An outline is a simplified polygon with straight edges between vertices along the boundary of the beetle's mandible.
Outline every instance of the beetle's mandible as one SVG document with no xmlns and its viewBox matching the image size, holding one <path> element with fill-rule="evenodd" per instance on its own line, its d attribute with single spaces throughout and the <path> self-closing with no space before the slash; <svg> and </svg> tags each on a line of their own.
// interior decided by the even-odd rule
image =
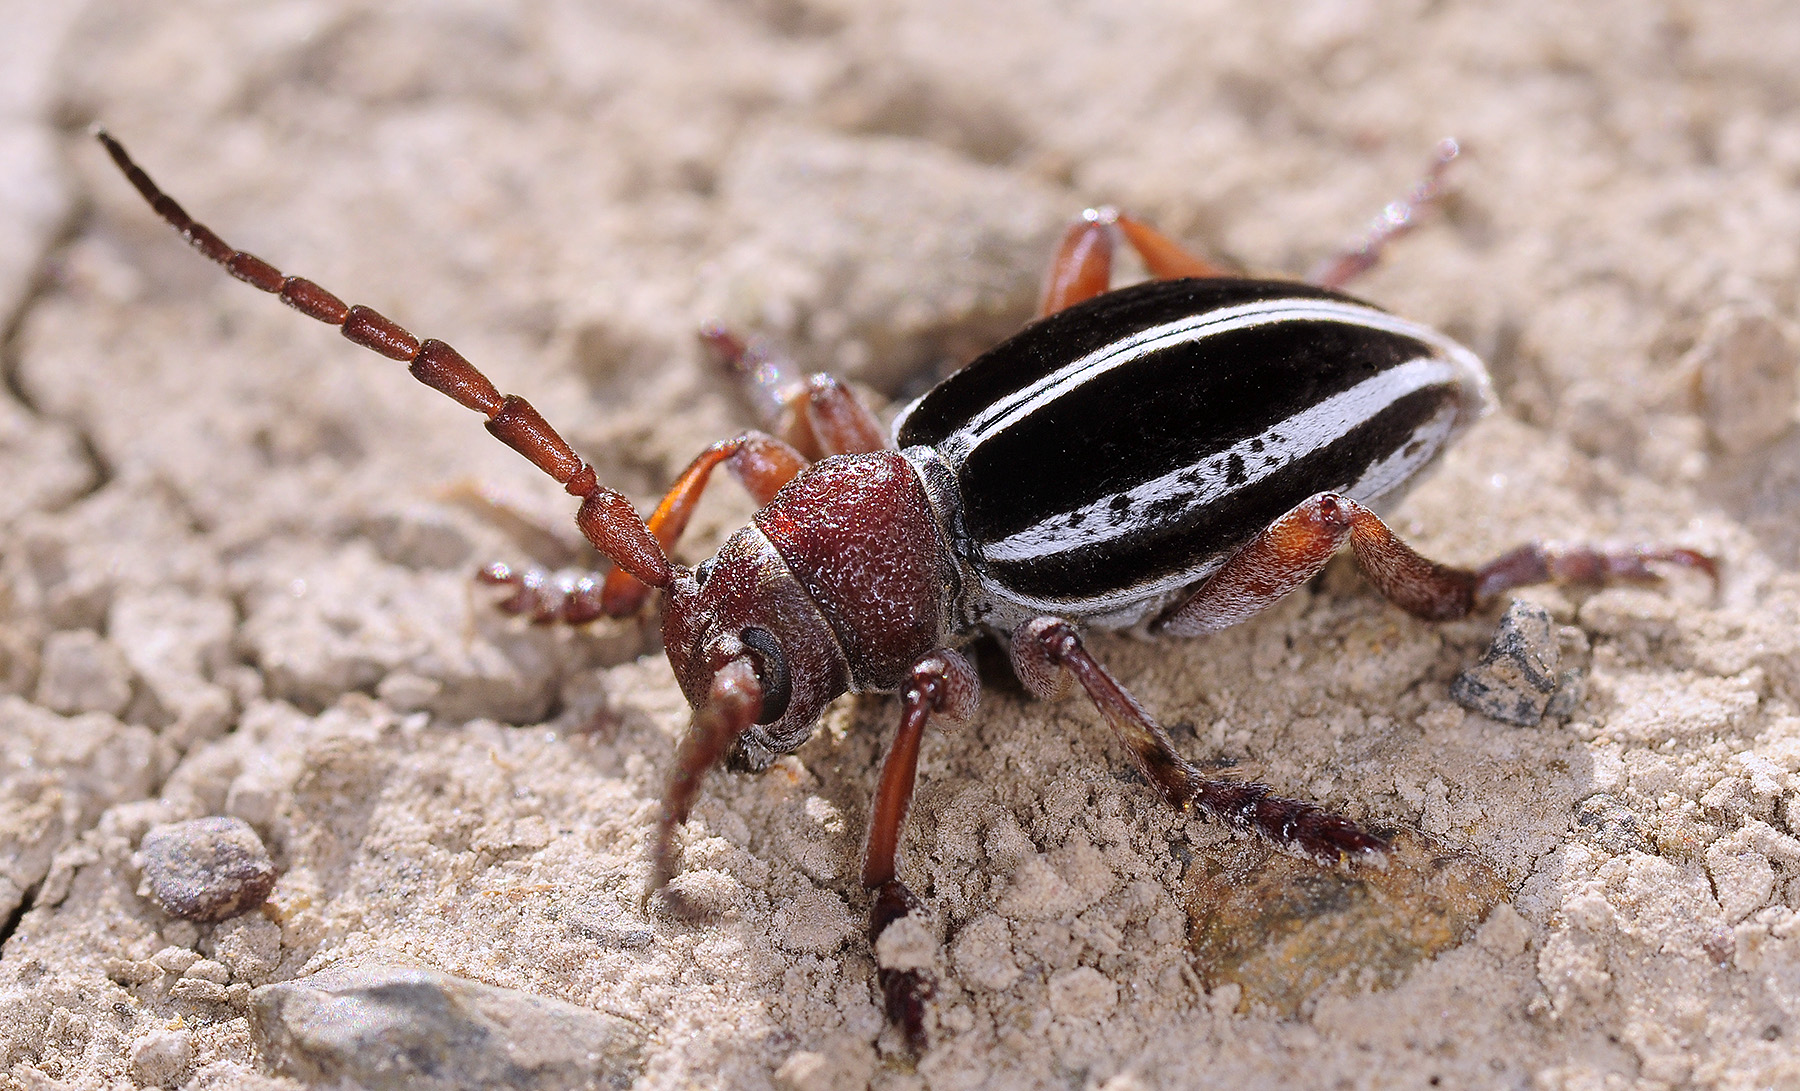
<svg viewBox="0 0 1800 1091">
<path fill-rule="evenodd" d="M 615 567 L 606 577 L 557 590 L 497 565 L 485 577 L 516 589 L 508 608 L 550 621 L 632 616 L 660 589 L 664 649 L 694 714 L 668 779 L 650 849 L 648 893 L 660 892 L 677 872 L 676 838 L 707 771 L 727 758 L 753 770 L 800 746 L 828 704 L 846 692 L 900 691 L 900 725 L 880 771 L 863 865 L 872 940 L 918 905 L 898 876 L 897 859 L 926 723 L 972 716 L 980 683 L 959 647 L 983 633 L 1001 639 L 1025 688 L 1046 698 L 1078 685 L 1117 734 L 1149 784 L 1175 808 L 1195 808 L 1326 863 L 1380 855 L 1385 844 L 1347 819 L 1249 783 L 1208 778 L 1180 755 L 1159 723 L 1083 646 L 1082 626 L 1191 637 L 1248 619 L 1310 579 L 1347 543 L 1374 586 L 1398 607 L 1431 621 L 1463 617 L 1485 598 L 1529 582 L 1655 579 L 1657 562 L 1714 572 L 1712 559 L 1686 548 L 1525 545 L 1473 571 L 1428 561 L 1391 533 L 1379 516 L 1492 401 L 1483 363 L 1449 338 L 1340 293 L 1436 195 L 1456 145 L 1444 143 L 1430 173 L 1363 238 L 1299 282 L 1244 279 L 1194 256 L 1141 221 L 1111 209 L 1090 210 L 1068 228 L 1047 276 L 1038 320 L 905 407 L 888 435 L 842 384 L 827 375 L 797 376 L 778 359 L 717 327 L 702 332 L 714 351 L 746 377 L 776 434 L 752 430 L 706 449 L 644 520 L 522 398 L 504 394 L 454 350 L 228 245 L 160 190 L 111 136 L 96 136 L 152 208 L 207 257 L 362 346 L 408 364 L 415 378 L 485 416 L 487 428 L 578 497 L 580 531 Z M 761 508 L 706 561 L 690 569 L 668 558 L 712 472 L 724 464 Z M 918 971 L 881 970 L 889 1013 L 918 1049 L 931 982 Z M 1113 248 L 1121 238 L 1140 255 L 1154 280 L 1110 292 Z"/>
</svg>

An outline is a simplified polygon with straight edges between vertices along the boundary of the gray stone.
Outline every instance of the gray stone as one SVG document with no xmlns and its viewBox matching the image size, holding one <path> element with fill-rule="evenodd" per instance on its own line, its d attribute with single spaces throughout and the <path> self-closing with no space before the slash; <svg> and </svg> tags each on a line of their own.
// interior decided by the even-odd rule
<svg viewBox="0 0 1800 1091">
<path fill-rule="evenodd" d="M 221 921 L 255 908 L 266 899 L 276 880 L 273 862 L 256 832 L 242 819 L 214 816 L 156 827 L 146 833 L 138 853 L 148 892 L 171 916 L 203 922 Z"/>
<path fill-rule="evenodd" d="M 311 1082 L 351 1082 L 369 1089 L 400 1088 L 440 1089 L 504 1087 L 518 1089 L 625 1088 L 640 1073 L 644 1031 L 633 1022 L 558 1000 L 493 986 L 414 966 L 365 965 L 330 969 L 297 981 L 260 987 L 252 993 L 251 1022 L 266 1061 L 281 1073 Z"/>
<path fill-rule="evenodd" d="M 1546 705 L 1544 712 L 1545 718 L 1566 719 L 1575 714 L 1586 695 L 1587 671 L 1581 668 L 1570 668 L 1559 672 L 1557 689 Z"/>
<path fill-rule="evenodd" d="M 1462 706 L 1499 721 L 1522 726 L 1539 724 L 1559 686 L 1560 651 L 1548 612 L 1536 604 L 1514 600 L 1503 617 L 1490 648 L 1480 661 L 1454 678 L 1449 687 L 1450 696 Z"/>
</svg>

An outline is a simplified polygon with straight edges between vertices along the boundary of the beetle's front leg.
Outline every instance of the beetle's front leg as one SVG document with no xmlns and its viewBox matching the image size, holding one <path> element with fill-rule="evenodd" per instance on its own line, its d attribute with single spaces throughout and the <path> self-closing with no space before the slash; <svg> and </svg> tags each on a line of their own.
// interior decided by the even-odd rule
<svg viewBox="0 0 1800 1091">
<path fill-rule="evenodd" d="M 714 444 L 701 453 L 676 480 L 646 523 L 651 534 L 670 552 L 687 525 L 716 467 L 724 463 L 759 507 L 767 505 L 777 491 L 806 467 L 809 461 L 787 443 L 761 432 L 750 431 Z M 606 616 L 621 617 L 637 613 L 647 598 L 651 589 L 616 567 L 607 577 L 601 597 Z"/>
<path fill-rule="evenodd" d="M 918 899 L 897 877 L 898 850 L 914 790 L 922 734 L 928 718 L 935 715 L 952 722 L 964 722 L 973 715 L 979 698 L 979 677 L 965 657 L 950 649 L 938 649 L 915 664 L 903 692 L 903 710 L 899 728 L 884 760 L 870 819 L 861 883 L 872 895 L 869 913 L 869 938 L 873 947 L 888 928 L 918 907 Z M 881 967 L 879 977 L 889 1020 L 901 1029 L 915 1054 L 925 1047 L 924 1006 L 935 988 L 927 971 L 914 967 Z"/>
<path fill-rule="evenodd" d="M 1010 645 L 1015 670 L 1026 687 L 1041 696 L 1054 697 L 1060 692 L 1064 671 L 1079 683 L 1126 747 L 1144 778 L 1172 805 L 1182 810 L 1196 806 L 1220 819 L 1326 863 L 1383 853 L 1387 845 L 1349 820 L 1312 804 L 1274 795 L 1265 785 L 1209 779 L 1177 753 L 1169 736 L 1135 698 L 1089 654 L 1071 622 L 1048 615 L 1023 624 L 1012 635 Z"/>
<path fill-rule="evenodd" d="M 758 505 L 765 506 L 775 493 L 809 463 L 787 443 L 761 432 L 751 431 L 710 446 L 682 472 L 645 524 L 665 552 L 671 551 L 686 526 L 716 467 L 724 463 Z M 507 613 L 530 616 L 535 622 L 581 624 L 603 617 L 622 618 L 640 612 L 651 589 L 617 566 L 603 578 L 588 575 L 562 584 L 552 584 L 543 572 L 531 569 L 520 571 L 496 562 L 477 575 L 483 582 L 512 589 L 512 594 L 497 605 Z"/>
<path fill-rule="evenodd" d="M 1416 227 L 1423 212 L 1438 202 L 1444 192 L 1443 179 L 1450 165 L 1462 153 L 1459 144 L 1454 139 L 1445 139 L 1438 144 L 1433 159 L 1424 176 L 1401 198 L 1385 205 L 1360 238 L 1324 259 L 1309 272 L 1306 282 L 1328 288 L 1341 288 L 1378 265 L 1387 246 Z"/>
</svg>

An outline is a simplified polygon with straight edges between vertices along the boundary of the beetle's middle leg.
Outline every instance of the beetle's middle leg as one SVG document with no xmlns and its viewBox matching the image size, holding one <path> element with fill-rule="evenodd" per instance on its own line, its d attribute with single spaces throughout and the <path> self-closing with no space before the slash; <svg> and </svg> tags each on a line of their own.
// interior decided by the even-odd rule
<svg viewBox="0 0 1800 1091">
<path fill-rule="evenodd" d="M 1111 287 L 1113 254 L 1119 235 L 1138 253 L 1151 275 L 1159 280 L 1186 277 L 1208 278 L 1232 275 L 1227 269 L 1195 255 L 1148 224 L 1110 206 L 1087 209 L 1067 227 L 1045 275 L 1037 315 L 1042 318 L 1106 292 Z"/>
<path fill-rule="evenodd" d="M 1307 802 L 1280 797 L 1261 784 L 1209 779 L 1177 752 L 1169 736 L 1143 706 L 1089 654 L 1071 622 L 1048 615 L 1023 624 L 1012 634 L 1010 645 L 1015 671 L 1029 690 L 1049 698 L 1059 693 L 1065 672 L 1079 684 L 1123 742 L 1143 776 L 1171 805 L 1184 810 L 1194 806 L 1227 822 L 1327 863 L 1384 852 L 1386 844 L 1345 818 Z"/>
<path fill-rule="evenodd" d="M 840 380 L 826 372 L 801 376 L 795 363 L 763 338 L 745 339 L 716 322 L 702 327 L 699 337 L 721 366 L 737 378 L 763 425 L 812 460 L 836 454 L 864 453 L 885 449 L 889 444 L 880 422 Z"/>
<path fill-rule="evenodd" d="M 1066 229 L 1044 278 L 1037 315 L 1042 318 L 1106 292 L 1111 287 L 1113 253 L 1120 236 L 1135 250 L 1154 279 L 1205 278 L 1233 275 L 1231 270 L 1196 255 L 1149 224 L 1110 206 L 1086 209 Z M 1306 282 L 1330 289 L 1339 289 L 1379 264 L 1387 246 L 1415 228 L 1423 214 L 1442 197 L 1444 175 L 1461 150 L 1456 141 L 1447 139 L 1438 144 L 1426 173 L 1401 198 L 1386 204 L 1361 237 L 1321 261 L 1305 278 Z"/>
</svg>

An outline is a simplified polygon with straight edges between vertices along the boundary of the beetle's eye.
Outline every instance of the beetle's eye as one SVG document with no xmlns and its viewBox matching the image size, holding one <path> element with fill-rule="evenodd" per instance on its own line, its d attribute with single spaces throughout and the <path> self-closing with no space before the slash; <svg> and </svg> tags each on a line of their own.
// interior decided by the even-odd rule
<svg viewBox="0 0 1800 1091">
<path fill-rule="evenodd" d="M 779 644 L 771 633 L 759 628 L 749 628 L 740 635 L 741 642 L 757 654 L 757 673 L 764 690 L 762 709 L 757 724 L 770 724 L 780 718 L 786 710 L 790 697 L 790 681 L 788 668 Z"/>
<path fill-rule="evenodd" d="M 692 574 L 697 587 L 703 587 L 712 573 L 717 558 L 709 558 L 694 568 Z"/>
</svg>

